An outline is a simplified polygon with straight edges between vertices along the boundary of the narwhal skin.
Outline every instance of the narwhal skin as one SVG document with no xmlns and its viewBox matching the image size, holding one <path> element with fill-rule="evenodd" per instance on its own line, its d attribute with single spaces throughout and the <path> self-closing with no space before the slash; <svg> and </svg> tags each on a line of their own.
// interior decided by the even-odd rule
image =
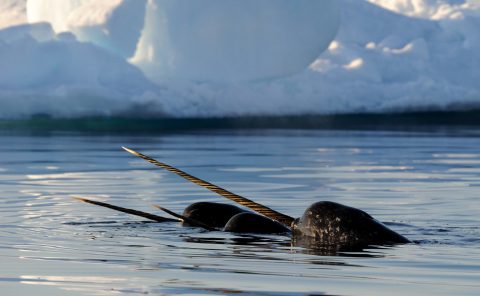
<svg viewBox="0 0 480 296">
<path fill-rule="evenodd" d="M 388 228 L 383 224 L 372 217 L 367 213 L 358 209 L 333 202 L 327 201 L 322 201 L 313 204 L 307 208 L 302 217 L 299 218 L 292 222 L 292 228 L 294 235 L 300 235 L 307 236 L 325 245 L 333 245 L 337 244 L 348 245 L 381 245 L 411 242 L 401 235 Z"/>
<path fill-rule="evenodd" d="M 181 216 L 157 205 L 156 207 L 176 217 L 178 220 L 172 219 L 134 210 L 119 207 L 104 203 L 82 198 L 76 198 L 82 201 L 98 205 L 139 216 L 159 222 L 181 221 L 184 225 L 199 227 L 209 230 L 220 230 L 238 233 L 278 234 L 292 234 L 294 238 L 306 239 L 313 244 L 329 246 L 342 245 L 358 246 L 402 244 L 411 242 L 407 238 L 395 232 L 363 211 L 355 208 L 328 201 L 317 202 L 307 208 L 302 217 L 296 219 L 233 193 L 206 181 L 202 180 L 176 168 L 160 162 L 150 157 L 130 149 L 123 147 L 124 150 L 153 164 L 176 174 L 194 183 L 248 208 L 256 212 L 256 213 L 228 204 L 205 202 L 194 203 L 186 208 Z"/>
</svg>

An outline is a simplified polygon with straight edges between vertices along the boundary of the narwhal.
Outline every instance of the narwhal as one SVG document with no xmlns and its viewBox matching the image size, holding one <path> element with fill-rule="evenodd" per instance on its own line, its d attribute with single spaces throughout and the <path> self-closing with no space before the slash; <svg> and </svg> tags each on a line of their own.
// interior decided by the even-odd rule
<svg viewBox="0 0 480 296">
<path fill-rule="evenodd" d="M 187 207 L 181 215 L 159 206 L 154 206 L 171 215 L 174 219 L 109 204 L 84 198 L 75 198 L 81 201 L 146 218 L 158 222 L 167 222 L 180 221 L 183 225 L 199 227 L 209 230 L 220 230 L 237 233 L 268 234 L 287 234 L 301 240 L 307 239 L 310 245 L 327 246 L 353 246 L 386 245 L 409 243 L 408 239 L 392 230 L 362 210 L 329 201 L 323 201 L 317 202 L 308 207 L 300 218 L 294 218 L 231 192 L 216 185 L 193 176 L 179 169 L 156 160 L 148 156 L 128 148 L 122 147 L 126 151 L 159 167 L 167 170 L 191 182 L 207 189 L 251 210 L 251 211 L 229 204 L 206 202 L 197 202 Z"/>
</svg>

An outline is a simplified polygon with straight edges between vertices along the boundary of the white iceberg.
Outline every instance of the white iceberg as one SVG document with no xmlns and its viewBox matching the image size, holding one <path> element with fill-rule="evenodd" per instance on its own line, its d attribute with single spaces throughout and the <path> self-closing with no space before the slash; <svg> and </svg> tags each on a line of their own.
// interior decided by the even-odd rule
<svg viewBox="0 0 480 296">
<path fill-rule="evenodd" d="M 143 112 L 152 113 L 162 113 L 162 107 L 158 98 L 155 107 L 150 101 L 144 103 L 145 99 L 160 94 L 160 89 L 149 81 L 140 70 L 120 57 L 90 43 L 78 42 L 72 33 L 65 32 L 57 35 L 48 23 L 38 23 L 31 25 L 19 25 L 0 30 L 0 118 L 23 118 L 38 114 L 46 114 L 57 117 L 74 117 L 98 115 L 114 115 L 132 113 L 132 108 L 141 109 L 146 105 Z"/>
<path fill-rule="evenodd" d="M 480 2 L 475 0 L 337 0 L 332 2 L 309 0 L 270 0 L 256 1 L 258 9 L 251 9 L 252 22 L 241 22 L 246 13 L 240 6 L 253 7 L 253 0 L 153 0 L 144 1 L 28 0 L 29 14 L 33 20 L 49 20 L 54 29 L 46 23 L 17 25 L 26 21 L 25 0 L 0 0 L 0 18 L 5 29 L 0 31 L 0 118 L 24 118 L 39 113 L 60 117 L 131 114 L 140 115 L 201 116 L 318 114 L 446 109 L 480 107 L 480 33 Z M 305 29 L 305 43 L 299 42 L 296 35 L 303 24 L 292 14 L 283 14 L 278 10 L 266 9 L 264 5 L 284 5 L 291 10 L 301 12 L 306 2 L 319 7 L 311 13 L 320 16 L 323 8 L 334 9 L 335 2 L 341 9 L 341 24 L 335 39 L 323 53 L 317 56 L 329 39 L 336 26 L 336 17 L 329 19 L 332 31 L 314 27 Z M 276 62 L 288 49 L 305 50 L 301 55 L 292 54 Z M 277 26 L 269 27 L 270 21 L 262 21 L 264 11 L 278 11 L 268 18 Z M 180 4 L 196 3 L 195 11 Z M 245 35 L 243 31 L 249 24 L 253 33 Z M 206 38 L 213 32 L 218 35 L 218 40 Z M 252 63 L 258 64 L 258 73 L 251 70 Z M 295 40 L 294 44 L 284 45 L 284 40 Z M 264 27 L 266 35 L 253 29 Z M 193 26 L 202 32 L 187 30 Z M 221 7 L 226 13 L 214 12 Z M 199 18 L 204 13 L 212 18 Z M 240 33 L 231 35 L 224 33 L 233 31 Z M 131 18 L 133 25 L 127 28 Z"/>
<path fill-rule="evenodd" d="M 339 23 L 339 14 L 336 0 L 204 0 L 151 0 L 147 2 L 138 0 L 66 0 L 59 2 L 55 0 L 29 0 L 27 7 L 29 22 L 49 21 L 57 32 L 68 31 L 75 33 L 79 40 L 89 41 L 125 57 L 135 55 L 132 62 L 140 67 L 152 81 L 160 82 L 166 78 L 184 79 L 203 81 L 241 81 L 280 77 L 302 71 L 324 51 L 335 36 Z M 137 46 L 141 34 L 141 40 Z"/>
<path fill-rule="evenodd" d="M 140 35 L 144 25 L 146 4 L 146 0 L 104 0 L 100 1 L 94 0 L 28 0 L 27 5 L 27 13 L 29 22 L 33 23 L 38 22 L 50 22 L 57 33 L 65 31 L 69 31 L 74 33 L 80 41 L 86 41 L 94 43 L 108 50 L 125 58 L 131 57 L 135 52 Z"/>
<path fill-rule="evenodd" d="M 149 78 L 158 82 L 166 78 L 186 79 L 201 81 L 241 81 L 280 77 L 300 72 L 316 59 L 328 46 L 336 34 L 339 24 L 339 14 L 336 0 L 201 0 L 155 0 L 149 1 L 145 26 L 139 46 L 133 62 L 143 69 Z"/>
</svg>

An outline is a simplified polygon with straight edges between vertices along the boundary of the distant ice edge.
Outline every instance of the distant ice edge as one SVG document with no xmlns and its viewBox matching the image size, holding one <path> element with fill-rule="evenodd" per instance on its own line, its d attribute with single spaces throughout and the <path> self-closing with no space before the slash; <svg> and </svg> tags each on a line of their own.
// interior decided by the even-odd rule
<svg viewBox="0 0 480 296">
<path fill-rule="evenodd" d="M 194 60 L 183 59 L 183 64 L 173 70 L 161 66 L 165 61 L 147 62 L 134 52 L 138 47 L 144 56 L 159 54 L 170 49 L 155 45 L 150 52 L 144 26 L 163 19 L 149 16 L 152 5 L 159 1 L 106 0 L 93 2 L 89 0 L 72 1 L 81 8 L 67 20 L 72 32 L 59 33 L 65 29 L 59 24 L 51 26 L 45 23 L 22 25 L 21 14 L 25 12 L 25 0 L 0 0 L 0 27 L 0 98 L 0 118 L 28 118 L 42 113 L 53 117 L 118 116 L 147 116 L 200 117 L 223 116 L 321 114 L 418 110 L 444 110 L 477 108 L 480 104 L 480 86 L 477 81 L 480 76 L 480 36 L 477 32 L 480 25 L 480 3 L 473 1 L 447 0 L 372 0 L 366 1 L 338 0 L 342 22 L 334 42 L 304 71 L 290 70 L 271 78 L 245 79 L 223 63 L 204 80 L 198 78 L 203 68 L 215 62 L 206 59 L 204 64 Z M 183 37 L 181 45 L 186 55 L 191 54 L 199 41 Z M 226 73 L 237 79 L 212 79 L 220 73 Z M 132 17 L 131 27 L 126 27 L 120 20 L 125 17 Z M 28 6 L 39 5 L 39 0 L 29 0 Z M 67 1 L 57 9 L 69 9 Z M 161 70 L 149 70 L 156 62 Z M 184 77 L 190 69 L 193 77 Z M 180 14 L 173 5 L 168 8 Z M 206 52 L 212 47 L 199 47 Z M 244 3 L 235 0 L 221 2 Z M 225 40 L 232 44 L 227 33 Z M 232 53 L 230 47 L 224 54 Z M 94 40 L 96 45 L 86 42 Z M 173 30 L 181 30 L 174 25 Z M 109 31 L 110 35 L 100 34 Z"/>
</svg>

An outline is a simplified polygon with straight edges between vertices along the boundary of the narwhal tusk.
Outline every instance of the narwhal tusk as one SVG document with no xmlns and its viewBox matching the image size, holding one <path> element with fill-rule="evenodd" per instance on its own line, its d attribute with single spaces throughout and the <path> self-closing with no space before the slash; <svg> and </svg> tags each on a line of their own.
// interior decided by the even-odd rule
<svg viewBox="0 0 480 296">
<path fill-rule="evenodd" d="M 233 193 L 218 186 L 193 176 L 183 171 L 171 166 L 164 163 L 158 161 L 148 156 L 125 147 L 121 147 L 126 151 L 151 163 L 157 166 L 165 169 L 176 174 L 181 177 L 195 184 L 208 189 L 209 190 L 235 202 L 239 204 L 247 207 L 263 215 L 279 222 L 289 227 L 295 219 L 289 216 L 278 212 L 270 208 L 255 202 L 251 200 Z"/>
<path fill-rule="evenodd" d="M 148 213 L 136 210 L 121 207 L 106 203 L 79 197 L 72 197 L 75 199 L 79 201 L 87 203 L 112 209 L 118 211 L 149 219 L 158 222 L 179 222 L 179 220 L 175 219 L 167 218 Z"/>
<path fill-rule="evenodd" d="M 158 205 L 153 205 L 153 207 L 154 207 L 161 210 L 168 214 L 181 220 L 185 223 L 190 224 L 188 225 L 194 226 L 201 227 L 207 230 L 213 231 L 217 229 L 191 218 L 178 214 L 165 208 Z"/>
</svg>

